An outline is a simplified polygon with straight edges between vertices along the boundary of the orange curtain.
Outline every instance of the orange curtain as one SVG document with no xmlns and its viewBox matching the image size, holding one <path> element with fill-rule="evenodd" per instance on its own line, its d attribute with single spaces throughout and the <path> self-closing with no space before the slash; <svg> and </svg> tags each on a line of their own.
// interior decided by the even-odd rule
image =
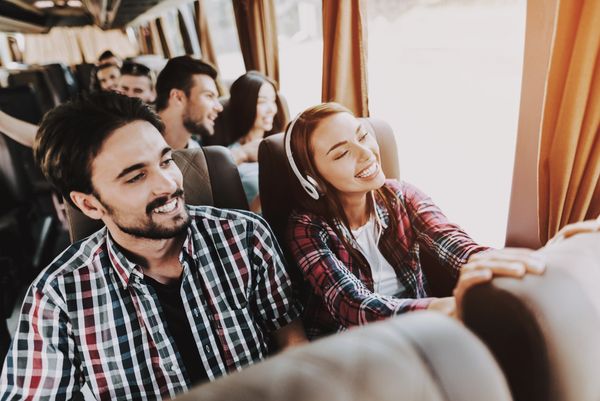
<svg viewBox="0 0 600 401">
<path fill-rule="evenodd" d="M 163 22 L 160 17 L 155 20 L 155 23 L 160 41 L 164 57 L 168 59 L 171 58 L 171 53 L 168 42 L 166 38 L 164 27 L 162 25 Z"/>
<path fill-rule="evenodd" d="M 204 4 L 204 0 L 198 0 L 194 3 L 195 21 L 196 29 L 202 55 L 202 59 L 211 63 L 218 71 L 217 57 L 213 47 L 207 20 L 206 12 L 206 8 Z"/>
<path fill-rule="evenodd" d="M 566 224 L 598 216 L 600 212 L 600 134 L 599 130 L 600 110 L 600 0 L 559 0 L 555 35 L 547 82 L 541 136 L 539 166 L 539 203 L 540 238 L 543 244 Z"/>
<path fill-rule="evenodd" d="M 247 71 L 256 69 L 277 82 L 279 82 L 279 71 L 278 48 L 275 7 L 273 0 L 233 0 L 233 6 L 241 49 L 245 65 Z"/>
<path fill-rule="evenodd" d="M 367 57 L 366 18 L 366 2 L 362 0 L 323 0 L 323 67 L 322 98 L 323 102 L 332 101 L 340 103 L 352 110 L 357 116 L 368 117 L 367 79 L 366 62 Z"/>
</svg>

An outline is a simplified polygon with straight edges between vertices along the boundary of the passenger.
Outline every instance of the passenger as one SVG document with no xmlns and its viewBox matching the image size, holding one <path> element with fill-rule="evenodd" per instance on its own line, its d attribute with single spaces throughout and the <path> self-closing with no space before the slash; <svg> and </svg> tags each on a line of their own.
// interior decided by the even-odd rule
<svg viewBox="0 0 600 401">
<path fill-rule="evenodd" d="M 106 227 L 66 249 L 34 280 L 25 297 L 16 334 L 6 358 L 0 379 L 1 399 L 72 399 L 86 383 L 97 399 L 169 399 L 197 382 L 212 380 L 265 358 L 276 343 L 281 349 L 306 340 L 299 320 L 299 305 L 292 298 L 292 290 L 279 248 L 270 230 L 261 218 L 251 213 L 185 205 L 181 173 L 172 160 L 172 151 L 161 135 L 163 125 L 157 116 L 139 100 L 114 93 L 96 93 L 88 98 L 60 105 L 46 115 L 36 138 L 35 156 L 43 171 L 68 201 L 90 218 L 102 220 Z"/>
<path fill-rule="evenodd" d="M 259 188 L 258 183 L 258 147 L 264 136 L 272 130 L 274 119 L 277 113 L 277 92 L 275 83 L 262 74 L 256 71 L 250 71 L 237 79 L 231 86 L 229 105 L 232 118 L 232 130 L 231 137 L 233 144 L 229 146 L 236 162 L 250 209 L 256 212 L 260 211 L 260 199 L 258 195 Z"/>
<path fill-rule="evenodd" d="M 420 264 L 419 249 L 423 247 L 432 253 L 446 269 L 456 277 L 466 263 L 479 259 L 473 255 L 490 250 L 476 243 L 455 224 L 451 224 L 431 199 L 411 184 L 386 179 L 380 167 L 379 147 L 373 135 L 345 108 L 335 103 L 325 103 L 306 110 L 289 125 L 285 137 L 285 150 L 291 167 L 297 177 L 293 192 L 302 207 L 289 218 L 288 245 L 310 288 L 306 297 L 304 324 L 309 338 L 314 338 L 417 309 L 432 309 L 452 315 L 455 310 L 455 298 L 431 298 Z M 495 258 L 521 261 L 534 272 L 542 271 L 543 265 L 528 251 L 488 252 L 486 260 Z M 477 274 L 504 273 L 492 271 L 465 276 L 466 283 L 477 280 Z M 504 274 L 521 274 L 515 270 Z"/>
<path fill-rule="evenodd" d="M 223 108 L 218 98 L 218 92 L 216 83 L 217 71 L 209 64 L 188 56 L 181 56 L 170 59 L 158 76 L 156 87 L 157 96 L 156 101 L 156 109 L 165 125 L 164 137 L 166 141 L 173 149 L 194 148 L 199 148 L 202 137 L 214 134 L 214 121 Z"/>
<path fill-rule="evenodd" d="M 107 64 L 114 64 L 121 68 L 123 63 L 121 59 L 117 56 L 110 50 L 104 50 L 98 58 L 98 65 Z"/>
<path fill-rule="evenodd" d="M 156 98 L 155 83 L 155 77 L 153 72 L 147 67 L 142 64 L 131 62 L 127 62 L 121 67 L 118 92 L 119 92 L 130 97 L 135 97 L 140 99 L 147 104 L 153 104 Z"/>
<path fill-rule="evenodd" d="M 120 76 L 120 69 L 116 64 L 112 64 L 108 63 L 99 65 L 96 69 L 96 77 L 101 91 L 115 91 L 118 89 L 118 85 Z"/>
</svg>

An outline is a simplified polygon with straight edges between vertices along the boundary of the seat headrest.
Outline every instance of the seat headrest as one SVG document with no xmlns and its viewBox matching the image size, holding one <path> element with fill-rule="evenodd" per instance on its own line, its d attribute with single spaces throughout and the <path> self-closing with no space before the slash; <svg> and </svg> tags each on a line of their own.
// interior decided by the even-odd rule
<svg viewBox="0 0 600 401">
<path fill-rule="evenodd" d="M 507 401 L 512 400 L 505 381 L 491 354 L 476 337 L 454 320 L 432 312 L 415 312 L 358 328 L 302 346 L 292 348 L 265 361 L 211 383 L 204 384 L 174 399 L 178 401 L 202 400 L 207 401 L 219 400 L 270 401 L 280 400 L 297 401 L 351 401 L 358 400 L 395 401 L 400 399 L 406 401 L 428 400 L 437 401 Z"/>
<path fill-rule="evenodd" d="M 208 146 L 201 148 L 178 150 L 173 153 L 173 159 L 182 172 L 186 203 L 193 205 L 205 205 L 223 208 L 240 209 L 248 210 L 248 206 L 237 168 L 228 149 L 221 146 Z M 71 242 L 77 241 L 93 233 L 102 227 L 102 222 L 88 218 L 80 210 L 73 207 L 67 202 L 65 202 Z"/>
<path fill-rule="evenodd" d="M 547 270 L 542 276 L 528 275 L 522 279 L 494 278 L 491 283 L 474 287 L 467 292 L 463 304 L 464 323 L 484 341 L 496 357 L 506 376 L 515 399 L 533 401 L 552 399 L 556 401 L 600 399 L 600 383 L 595 376 L 600 369 L 600 296 L 598 290 L 600 279 L 600 233 L 578 235 L 562 242 L 548 246 L 541 251 L 546 260 Z"/>
</svg>

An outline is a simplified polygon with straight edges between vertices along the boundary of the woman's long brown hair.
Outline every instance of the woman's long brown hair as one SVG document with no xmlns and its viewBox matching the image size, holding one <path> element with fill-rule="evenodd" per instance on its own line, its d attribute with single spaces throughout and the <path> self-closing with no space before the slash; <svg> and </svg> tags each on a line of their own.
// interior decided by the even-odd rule
<svg viewBox="0 0 600 401">
<path fill-rule="evenodd" d="M 293 177 L 292 188 L 294 199 L 296 199 L 301 210 L 324 217 L 341 241 L 353 260 L 357 262 L 361 270 L 370 268 L 367 262 L 359 251 L 349 244 L 343 235 L 334 224 L 335 220 L 340 220 L 352 235 L 349 222 L 342 205 L 337 189 L 325 180 L 317 170 L 314 160 L 314 150 L 311 145 L 312 136 L 321 121 L 330 116 L 339 113 L 348 113 L 354 116 L 352 112 L 338 103 L 330 102 L 314 106 L 304 111 L 295 121 L 292 132 L 286 132 L 286 135 L 291 135 L 291 149 L 294 160 L 300 172 L 305 176 L 311 176 L 318 184 L 320 196 L 318 200 L 311 198 L 302 187 L 297 179 Z M 371 199 L 375 199 L 383 202 L 390 216 L 390 224 L 384 235 L 383 240 L 397 238 L 397 225 L 393 223 L 398 219 L 396 194 L 385 185 L 373 191 L 374 198 L 367 196 L 367 201 L 373 206 Z"/>
</svg>

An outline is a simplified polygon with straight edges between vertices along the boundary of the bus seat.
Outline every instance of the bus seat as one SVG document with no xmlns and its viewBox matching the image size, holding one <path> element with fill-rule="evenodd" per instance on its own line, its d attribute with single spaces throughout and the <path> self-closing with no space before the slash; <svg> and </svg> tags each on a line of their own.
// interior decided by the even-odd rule
<svg viewBox="0 0 600 401">
<path fill-rule="evenodd" d="M 511 397 L 505 380 L 491 354 L 475 336 L 453 319 L 431 312 L 417 312 L 376 323 L 290 349 L 267 360 L 215 381 L 201 385 L 175 398 L 175 401 L 215 401 L 219 400 L 270 401 L 278 400 L 299 401 L 357 401 L 361 400 L 384 401 L 402 400 L 407 401 L 427 400 L 434 401 L 509 401 Z"/>
<path fill-rule="evenodd" d="M 465 294 L 462 312 L 465 324 L 487 344 L 503 370 L 516 401 L 539 401 L 600 400 L 600 383 L 596 376 L 600 368 L 600 296 L 598 290 L 600 279 L 600 233 L 577 235 L 562 242 L 548 246 L 542 251 L 546 259 L 547 269 L 543 276 L 528 275 L 522 279 L 496 278 L 489 284 L 475 286 Z"/>
<path fill-rule="evenodd" d="M 6 88 L 0 88 L 0 110 L 14 117 L 32 124 L 39 124 L 43 116 L 41 103 L 35 93 L 32 85 L 20 85 Z"/>
<path fill-rule="evenodd" d="M 34 92 L 38 98 L 42 109 L 42 113 L 46 112 L 58 105 L 60 102 L 52 84 L 48 72 L 42 68 L 37 67 L 26 70 L 18 71 L 11 71 L 8 80 L 10 87 L 22 85 L 32 85 Z"/>
<path fill-rule="evenodd" d="M 249 210 L 237 168 L 231 157 L 229 150 L 221 146 L 208 146 L 202 148 L 178 150 L 173 153 L 173 158 L 182 172 L 186 203 L 193 205 L 208 205 L 222 208 L 241 209 Z M 91 219 L 65 201 L 71 242 L 77 241 L 93 233 L 102 227 L 101 221 Z"/>
<path fill-rule="evenodd" d="M 92 87 L 93 81 L 93 75 L 95 71 L 95 65 L 90 63 L 83 63 L 75 65 L 75 76 L 77 80 L 79 89 L 81 93 L 88 93 L 95 89 Z"/>
<path fill-rule="evenodd" d="M 63 64 L 55 63 L 46 65 L 43 67 L 47 72 L 59 101 L 61 103 L 68 101 L 78 94 L 78 89 L 77 84 L 73 75 L 69 69 Z"/>
</svg>

